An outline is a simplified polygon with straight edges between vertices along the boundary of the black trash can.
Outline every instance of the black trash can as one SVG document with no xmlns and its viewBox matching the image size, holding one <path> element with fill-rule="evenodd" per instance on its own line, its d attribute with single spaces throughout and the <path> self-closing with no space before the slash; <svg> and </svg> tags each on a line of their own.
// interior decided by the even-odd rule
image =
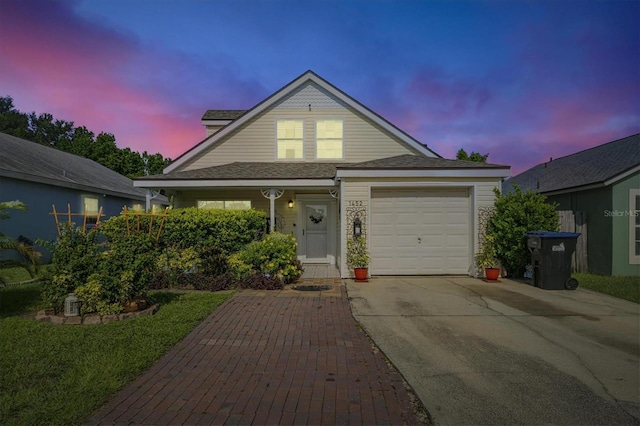
<svg viewBox="0 0 640 426">
<path fill-rule="evenodd" d="M 527 245 L 531 253 L 531 263 L 533 271 L 533 285 L 540 288 L 550 290 L 561 290 L 563 289 L 574 290 L 578 287 L 578 281 L 571 277 L 572 256 L 575 250 L 578 237 L 581 233 L 565 232 L 532 231 L 525 234 L 528 236 Z"/>
</svg>

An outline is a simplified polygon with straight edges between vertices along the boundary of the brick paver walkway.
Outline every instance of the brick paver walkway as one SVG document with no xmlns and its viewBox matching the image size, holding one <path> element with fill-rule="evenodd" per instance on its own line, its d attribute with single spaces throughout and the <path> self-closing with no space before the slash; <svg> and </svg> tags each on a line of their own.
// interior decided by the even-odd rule
<svg viewBox="0 0 640 426">
<path fill-rule="evenodd" d="M 382 355 L 374 349 L 365 334 L 353 319 L 343 285 L 336 279 L 337 296 L 297 296 L 291 292 L 262 293 L 244 292 L 236 295 L 212 314 L 156 364 L 129 385 L 89 420 L 89 424 L 260 424 L 420 424 L 401 376 L 387 365 Z"/>
</svg>

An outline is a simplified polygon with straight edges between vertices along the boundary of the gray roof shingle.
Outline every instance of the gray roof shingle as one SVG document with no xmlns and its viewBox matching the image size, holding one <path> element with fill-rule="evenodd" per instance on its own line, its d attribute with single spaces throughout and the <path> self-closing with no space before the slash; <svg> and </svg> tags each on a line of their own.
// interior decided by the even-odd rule
<svg viewBox="0 0 640 426">
<path fill-rule="evenodd" d="M 544 163 L 539 164 L 505 181 L 503 187 L 505 193 L 511 192 L 516 184 L 522 189 L 536 191 L 544 193 L 581 187 L 587 185 L 603 183 L 635 167 L 640 165 L 640 134 L 636 134 L 607 143 Z"/>
<path fill-rule="evenodd" d="M 244 114 L 248 110 L 208 110 L 203 114 L 202 120 L 234 120 Z"/>
<path fill-rule="evenodd" d="M 477 168 L 481 169 L 492 168 L 509 168 L 500 165 L 418 156 L 407 154 L 399 156 L 358 163 L 286 162 L 238 162 L 205 168 L 144 177 L 140 180 L 156 180 L 160 181 L 173 180 L 241 180 L 304 179 L 334 179 L 337 169 L 434 169 Z"/>
<path fill-rule="evenodd" d="M 69 188 L 113 195 L 136 200 L 145 200 L 145 190 L 133 187 L 133 181 L 94 161 L 75 155 L 6 134 L 0 132 L 0 176 L 42 183 Z"/>
</svg>

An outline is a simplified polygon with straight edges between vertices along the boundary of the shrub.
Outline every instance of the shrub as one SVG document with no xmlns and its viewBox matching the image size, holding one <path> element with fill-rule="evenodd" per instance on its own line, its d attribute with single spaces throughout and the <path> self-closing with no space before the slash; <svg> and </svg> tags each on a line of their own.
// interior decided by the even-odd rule
<svg viewBox="0 0 640 426">
<path fill-rule="evenodd" d="M 198 249 L 214 246 L 221 250 L 226 255 L 239 251 L 248 243 L 261 239 L 264 234 L 266 216 L 265 212 L 254 210 L 228 210 L 185 208 L 169 210 L 160 235 L 160 245 L 167 247 L 187 248 L 192 247 Z M 101 226 L 104 234 L 112 241 L 125 236 L 127 232 L 127 223 L 124 215 L 107 219 Z M 137 229 L 139 220 L 141 230 L 148 233 L 151 220 L 149 216 L 136 216 L 132 214 L 129 217 L 129 227 Z M 161 219 L 154 217 L 151 235 L 155 237 L 157 235 Z"/>
<path fill-rule="evenodd" d="M 78 285 L 86 283 L 90 275 L 98 271 L 101 247 L 97 243 L 97 229 L 95 228 L 85 231 L 81 228 L 75 227 L 68 223 L 62 223 L 61 228 L 61 234 L 53 244 L 47 244 L 52 252 L 52 260 L 48 275 L 43 281 L 42 290 L 42 296 L 56 312 L 62 311 L 64 304 L 64 300 Z"/>
<path fill-rule="evenodd" d="M 557 231 L 559 222 L 555 204 L 546 203 L 546 197 L 531 191 L 522 192 L 519 187 L 515 186 L 515 192 L 505 195 L 501 195 L 499 190 L 495 188 L 496 199 L 494 211 L 489 221 L 488 232 L 494 239 L 497 258 L 507 270 L 509 276 L 521 277 L 531 257 L 526 245 L 526 231 Z"/>
<path fill-rule="evenodd" d="M 249 266 L 251 270 L 256 271 L 268 277 L 281 280 L 285 283 L 290 283 L 299 278 L 302 273 L 302 267 L 297 259 L 296 250 L 297 244 L 295 240 L 292 236 L 279 233 L 270 233 L 261 241 L 257 241 L 249 244 L 245 249 L 238 253 L 238 257 L 229 262 L 235 271 L 235 275 L 245 275 L 245 280 L 247 273 L 245 265 Z"/>
<path fill-rule="evenodd" d="M 62 234 L 52 246 L 53 256 L 50 277 L 44 281 L 42 296 L 57 312 L 63 309 L 65 299 L 69 293 L 76 293 L 83 301 L 83 313 L 97 312 L 101 314 L 114 313 L 119 311 L 123 302 L 144 299 L 154 274 L 155 266 L 156 249 L 153 238 L 145 234 L 135 234 L 127 237 L 119 238 L 108 246 L 96 243 L 98 233 L 96 228 L 83 232 L 83 229 L 65 225 Z"/>
</svg>

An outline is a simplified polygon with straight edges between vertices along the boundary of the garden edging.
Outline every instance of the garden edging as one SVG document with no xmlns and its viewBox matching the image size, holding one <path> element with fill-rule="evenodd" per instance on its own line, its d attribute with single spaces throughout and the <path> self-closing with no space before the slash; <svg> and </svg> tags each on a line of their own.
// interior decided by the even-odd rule
<svg viewBox="0 0 640 426">
<path fill-rule="evenodd" d="M 37 313 L 35 319 L 42 322 L 49 322 L 56 325 L 78 325 L 83 324 L 88 325 L 105 324 L 137 317 L 153 315 L 157 311 L 159 306 L 158 304 L 155 304 L 143 310 L 118 314 L 106 315 L 102 316 L 98 315 L 78 316 L 72 316 L 68 317 L 56 315 L 50 310 L 42 310 Z"/>
</svg>

